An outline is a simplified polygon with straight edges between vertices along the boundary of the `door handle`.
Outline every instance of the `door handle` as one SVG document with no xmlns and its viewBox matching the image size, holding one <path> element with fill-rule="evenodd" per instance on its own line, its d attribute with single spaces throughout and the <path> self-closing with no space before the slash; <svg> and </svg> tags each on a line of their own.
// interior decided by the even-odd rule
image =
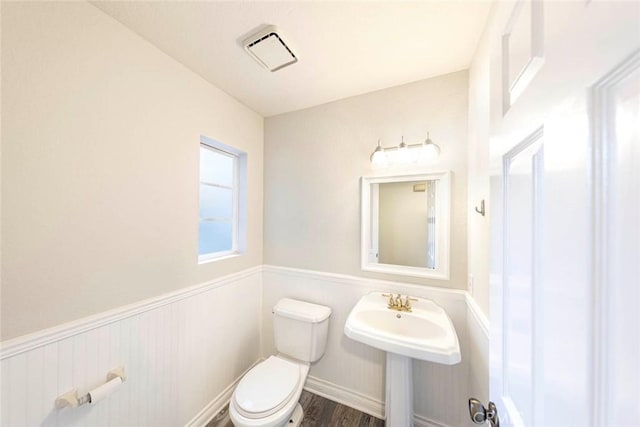
<svg viewBox="0 0 640 427">
<path fill-rule="evenodd" d="M 473 422 L 477 424 L 483 424 L 487 421 L 489 421 L 492 427 L 499 427 L 499 420 L 497 408 L 495 404 L 490 401 L 486 409 L 479 400 L 474 398 L 469 398 L 469 410 L 470 416 Z"/>
</svg>

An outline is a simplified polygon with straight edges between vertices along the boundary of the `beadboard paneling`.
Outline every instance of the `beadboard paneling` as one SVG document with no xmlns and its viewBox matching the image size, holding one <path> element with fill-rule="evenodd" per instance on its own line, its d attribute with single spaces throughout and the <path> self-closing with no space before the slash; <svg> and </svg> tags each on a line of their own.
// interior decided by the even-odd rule
<svg viewBox="0 0 640 427">
<path fill-rule="evenodd" d="M 350 310 L 362 295 L 379 289 L 430 298 L 442 306 L 451 317 L 459 337 L 463 361 L 453 367 L 415 361 L 415 426 L 472 426 L 467 414 L 467 398 L 472 395 L 482 398 L 487 391 L 488 326 L 486 319 L 470 297 L 461 291 L 263 265 L 221 279 L 3 343 L 0 352 L 0 425 L 7 427 L 46 426 L 202 426 L 226 404 L 238 380 L 261 357 L 274 353 L 271 308 L 280 297 L 291 297 L 332 307 L 329 340 L 325 357 L 312 366 L 306 389 L 378 417 L 383 417 L 385 353 L 348 339 L 343 333 L 343 325 Z M 118 391 L 96 405 L 58 411 L 53 408 L 55 397 L 75 387 L 84 392 L 102 383 L 107 371 L 124 364 L 128 380 Z M 234 301 L 243 301 L 242 316 L 236 315 Z"/>
<path fill-rule="evenodd" d="M 271 310 L 279 298 L 291 297 L 332 307 L 327 348 L 323 358 L 312 366 L 307 388 L 320 394 L 379 417 L 383 415 L 379 411 L 383 408 L 385 356 L 383 352 L 347 338 L 343 332 L 344 323 L 351 309 L 362 295 L 375 291 L 397 292 L 431 299 L 443 307 L 453 321 L 461 345 L 462 363 L 452 366 L 446 366 L 420 361 L 414 361 L 414 406 L 416 421 L 427 420 L 433 425 L 463 426 L 472 425 L 468 415 L 467 404 L 469 385 L 468 376 L 470 351 L 467 330 L 467 308 L 466 293 L 462 291 L 395 282 L 381 281 L 357 277 L 271 266 L 263 266 L 263 357 L 275 353 Z M 349 390 L 355 397 L 353 402 L 349 402 Z"/>
<path fill-rule="evenodd" d="M 466 298 L 467 308 L 467 318 L 468 354 L 468 397 L 474 397 L 485 403 L 490 400 L 489 393 L 489 322 L 474 299 L 468 294 Z"/>
<path fill-rule="evenodd" d="M 51 426 L 97 427 L 102 426 L 174 426 L 185 425 L 217 399 L 226 397 L 229 388 L 260 356 L 260 339 L 261 275 L 258 267 L 201 285 L 64 325 L 3 343 L 0 355 L 2 407 L 0 422 L 3 427 Z M 57 396 L 76 387 L 81 394 L 103 383 L 107 372 L 123 364 L 128 380 L 108 398 L 93 405 L 55 410 L 54 401 Z M 242 312 L 239 316 L 233 301 L 242 301 Z"/>
</svg>

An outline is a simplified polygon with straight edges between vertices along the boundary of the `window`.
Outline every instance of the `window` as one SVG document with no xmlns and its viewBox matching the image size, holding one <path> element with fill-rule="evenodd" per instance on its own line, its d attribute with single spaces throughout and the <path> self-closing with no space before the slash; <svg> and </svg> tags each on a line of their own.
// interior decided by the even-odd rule
<svg viewBox="0 0 640 427">
<path fill-rule="evenodd" d="M 246 232 L 246 153 L 206 137 L 202 137 L 200 147 L 199 209 L 199 241 L 198 254 L 199 262 L 204 262 L 245 252 Z"/>
</svg>

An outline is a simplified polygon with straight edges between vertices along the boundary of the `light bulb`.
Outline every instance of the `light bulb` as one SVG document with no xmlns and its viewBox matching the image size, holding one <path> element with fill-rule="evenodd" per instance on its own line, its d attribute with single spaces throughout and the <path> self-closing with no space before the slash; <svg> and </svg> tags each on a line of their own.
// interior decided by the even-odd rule
<svg viewBox="0 0 640 427">
<path fill-rule="evenodd" d="M 440 149 L 438 145 L 437 145 L 430 139 L 428 134 L 427 138 L 420 148 L 419 162 L 424 163 L 429 163 L 434 161 L 438 159 L 440 153 Z"/>
<path fill-rule="evenodd" d="M 408 148 L 404 142 L 403 137 L 402 140 L 398 147 L 397 152 L 396 159 L 399 164 L 405 164 L 410 162 L 411 160 L 411 156 Z"/>
<path fill-rule="evenodd" d="M 376 149 L 372 155 L 371 158 L 371 163 L 374 168 L 386 166 L 388 161 L 386 153 L 381 149 L 380 150 Z"/>
</svg>

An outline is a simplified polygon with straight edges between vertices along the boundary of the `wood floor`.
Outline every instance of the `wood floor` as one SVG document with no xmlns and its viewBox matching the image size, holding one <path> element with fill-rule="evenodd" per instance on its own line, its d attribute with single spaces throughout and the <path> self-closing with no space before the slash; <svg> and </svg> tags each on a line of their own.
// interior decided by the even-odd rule
<svg viewBox="0 0 640 427">
<path fill-rule="evenodd" d="M 384 427 L 384 421 L 351 408 L 313 394 L 303 390 L 300 401 L 304 411 L 304 418 L 300 427 Z M 228 408 L 224 408 L 206 427 L 234 427 L 228 416 Z"/>
</svg>

